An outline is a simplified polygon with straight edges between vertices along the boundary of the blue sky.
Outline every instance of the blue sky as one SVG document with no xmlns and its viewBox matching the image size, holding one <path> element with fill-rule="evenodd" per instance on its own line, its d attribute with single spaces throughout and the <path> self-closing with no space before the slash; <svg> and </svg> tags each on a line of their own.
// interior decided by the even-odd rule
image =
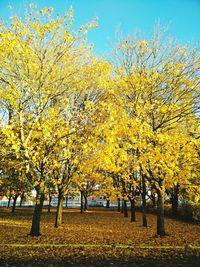
<svg viewBox="0 0 200 267">
<path fill-rule="evenodd" d="M 56 14 L 61 14 L 72 5 L 74 9 L 75 21 L 75 28 L 82 25 L 96 16 L 99 20 L 99 28 L 89 33 L 88 38 L 94 45 L 94 50 L 97 54 L 102 55 L 109 53 L 111 45 L 115 43 L 116 39 L 116 32 L 118 28 L 124 35 L 133 34 L 139 30 L 144 38 L 149 38 L 155 24 L 159 21 L 161 26 L 168 26 L 168 34 L 174 37 L 178 42 L 183 44 L 190 42 L 194 43 L 200 40 L 200 0 L 56 0 L 37 0 L 33 1 L 25 0 L 0 0 L 0 17 L 4 20 L 8 20 L 10 16 L 8 6 L 11 5 L 15 13 L 22 15 L 24 4 L 27 4 L 31 2 L 37 3 L 39 8 L 48 7 L 52 6 L 54 9 Z"/>
</svg>

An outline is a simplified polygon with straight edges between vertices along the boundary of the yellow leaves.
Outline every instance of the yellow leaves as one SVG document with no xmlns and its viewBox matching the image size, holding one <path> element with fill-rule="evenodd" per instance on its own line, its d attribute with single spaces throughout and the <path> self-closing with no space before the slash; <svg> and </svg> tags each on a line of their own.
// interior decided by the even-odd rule
<svg viewBox="0 0 200 267">
<path fill-rule="evenodd" d="M 73 36 L 68 32 L 70 31 L 65 31 L 63 35 L 63 38 L 66 42 L 71 43 L 72 43 L 74 39 Z"/>
<path fill-rule="evenodd" d="M 41 184 L 40 183 L 39 181 L 35 181 L 33 185 L 35 187 L 36 187 Z"/>
<path fill-rule="evenodd" d="M 125 49 L 126 48 L 126 44 L 124 43 L 123 42 L 119 48 L 120 49 Z"/>
<path fill-rule="evenodd" d="M 50 7 L 49 10 L 50 13 L 53 13 L 54 11 L 53 7 Z"/>
<path fill-rule="evenodd" d="M 46 175 L 44 179 L 55 180 L 54 185 L 59 186 L 67 184 L 68 180 L 73 179 L 79 184 L 91 181 L 98 182 L 106 180 L 106 185 L 109 192 L 114 192 L 112 176 L 105 178 L 107 174 L 114 176 L 119 175 L 120 179 L 134 188 L 138 186 L 138 180 L 142 174 L 148 175 L 148 179 L 153 183 L 162 179 L 166 181 L 166 186 L 170 186 L 173 180 L 177 182 L 183 181 L 191 177 L 196 180 L 198 172 L 196 167 L 199 163 L 193 147 L 199 145 L 198 141 L 192 141 L 185 128 L 190 128 L 194 140 L 198 130 L 195 126 L 194 120 L 189 127 L 185 127 L 187 113 L 193 112 L 193 88 L 196 84 L 197 78 L 191 78 L 190 73 L 194 74 L 195 66 L 191 70 L 186 58 L 180 59 L 173 58 L 172 54 L 161 57 L 158 54 L 159 47 L 157 42 L 141 40 L 135 43 L 127 39 L 120 44 L 120 55 L 124 58 L 114 74 L 113 65 L 104 60 L 90 55 L 90 49 L 86 44 L 84 36 L 89 30 L 97 26 L 96 19 L 81 27 L 77 34 L 72 31 L 73 12 L 72 7 L 65 16 L 55 18 L 51 15 L 54 10 L 45 8 L 38 12 L 33 7 L 32 13 L 22 21 L 18 18 L 14 19 L 11 27 L 3 30 L 0 34 L 0 70 L 1 91 L 0 97 L 4 107 L 11 110 L 13 114 L 9 122 L 12 126 L 3 127 L 2 132 L 7 138 L 5 144 L 15 156 L 20 156 L 23 163 L 29 161 L 34 175 L 39 176 L 42 170 Z M 190 68 L 189 76 L 184 72 Z M 184 52 L 176 50 L 178 55 Z"/>
<path fill-rule="evenodd" d="M 71 6 L 69 10 L 69 14 L 68 15 L 70 20 L 74 19 L 73 18 L 73 11 L 74 13 L 72 6 Z"/>
<path fill-rule="evenodd" d="M 89 100 L 85 101 L 84 100 L 85 108 L 89 111 L 90 111 L 94 109 L 94 102 L 93 102 Z"/>
<path fill-rule="evenodd" d="M 144 40 L 141 40 L 139 44 L 139 46 L 142 50 L 143 49 L 148 47 L 148 42 Z"/>
<path fill-rule="evenodd" d="M 44 8 L 41 10 L 40 11 L 41 14 L 45 14 L 47 12 L 47 8 Z"/>
<path fill-rule="evenodd" d="M 98 22 L 96 17 L 95 20 L 94 18 L 91 22 L 87 22 L 86 25 L 82 25 L 80 28 L 80 32 L 84 35 L 86 35 L 90 29 L 95 28 L 99 27 L 98 26 Z"/>
<path fill-rule="evenodd" d="M 12 148 L 16 154 L 18 154 L 20 150 L 20 143 L 18 139 L 18 135 L 15 130 L 15 129 L 11 127 L 13 126 L 8 125 L 4 127 L 3 126 L 2 131 L 6 138 L 5 143 L 5 145 Z"/>
</svg>

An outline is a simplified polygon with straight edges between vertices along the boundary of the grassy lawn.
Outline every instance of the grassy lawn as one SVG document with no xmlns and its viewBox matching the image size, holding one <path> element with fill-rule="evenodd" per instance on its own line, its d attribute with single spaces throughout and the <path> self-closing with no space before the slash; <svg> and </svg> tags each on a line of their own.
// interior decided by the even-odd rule
<svg viewBox="0 0 200 267">
<path fill-rule="evenodd" d="M 145 228 L 141 226 L 142 222 L 141 214 L 137 212 L 137 222 L 130 223 L 128 218 L 123 218 L 122 214 L 110 209 L 92 209 L 81 215 L 78 209 L 65 209 L 63 216 L 63 224 L 59 229 L 54 228 L 55 210 L 49 215 L 45 209 L 42 218 L 41 229 L 42 235 L 39 237 L 30 237 L 28 234 L 30 230 L 33 209 L 17 209 L 15 214 L 11 214 L 10 210 L 5 208 L 0 208 L 0 266 L 72 266 L 176 266 L 200 266 L 199 256 L 200 248 L 200 227 L 197 225 L 166 218 L 166 228 L 167 236 L 163 238 L 156 237 L 156 217 L 153 215 L 148 215 L 149 228 Z"/>
</svg>

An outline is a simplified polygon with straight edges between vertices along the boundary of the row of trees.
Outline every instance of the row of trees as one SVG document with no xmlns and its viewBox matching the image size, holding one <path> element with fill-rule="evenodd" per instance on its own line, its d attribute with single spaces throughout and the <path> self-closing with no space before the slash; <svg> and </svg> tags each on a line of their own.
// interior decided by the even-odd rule
<svg viewBox="0 0 200 267">
<path fill-rule="evenodd" d="M 58 203 L 55 226 L 59 227 L 62 222 L 63 197 L 76 187 L 86 198 L 96 184 L 109 202 L 110 198 L 122 199 L 125 212 L 127 200 L 131 203 L 131 220 L 135 221 L 135 204 L 141 197 L 143 208 L 143 225 L 147 227 L 146 210 L 146 202 L 147 196 L 157 203 L 157 234 L 161 236 L 165 235 L 164 220 L 164 198 L 166 193 L 171 197 L 174 213 L 177 209 L 180 191 L 195 201 L 199 201 L 198 181 L 199 173 L 199 102 L 200 98 L 199 83 L 199 53 L 197 48 L 189 48 L 162 41 L 161 35 L 158 29 L 148 42 L 142 39 L 136 40 L 129 38 L 121 41 L 114 52 L 113 63 L 92 55 L 92 46 L 88 45 L 85 36 L 89 29 L 96 27 L 96 21 L 89 22 L 73 33 L 73 9 L 62 17 L 53 17 L 53 8 L 38 11 L 32 7 L 23 20 L 18 17 L 14 17 L 10 26 L 0 25 L 0 88 L 1 118 L 0 140 L 1 144 L 1 170 L 0 187 L 9 190 L 9 185 L 14 184 L 12 190 L 16 196 L 34 188 L 37 194 L 30 235 L 35 236 L 40 235 L 40 219 L 45 196 L 55 191 L 58 193 Z"/>
</svg>

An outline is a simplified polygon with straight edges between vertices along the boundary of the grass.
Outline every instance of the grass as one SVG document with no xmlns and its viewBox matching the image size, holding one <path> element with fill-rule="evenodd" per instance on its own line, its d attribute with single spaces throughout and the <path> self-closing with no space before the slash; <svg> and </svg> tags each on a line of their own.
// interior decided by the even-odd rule
<svg viewBox="0 0 200 267">
<path fill-rule="evenodd" d="M 42 235 L 39 237 L 31 237 L 28 235 L 31 225 L 31 220 L 33 212 L 33 208 L 27 208 L 17 209 L 15 214 L 11 214 L 10 210 L 5 208 L 0 208 L 0 266 L 87 266 L 199 266 L 200 238 L 200 226 L 167 218 L 165 220 L 167 236 L 163 238 L 156 237 L 156 217 L 153 215 L 148 215 L 148 228 L 142 227 L 142 218 L 140 213 L 137 213 L 137 222 L 130 223 L 130 218 L 123 218 L 122 214 L 112 209 L 92 209 L 81 215 L 78 209 L 64 209 L 63 216 L 63 225 L 59 228 L 54 228 L 55 209 L 49 215 L 45 209 L 42 216 L 41 229 Z"/>
</svg>

